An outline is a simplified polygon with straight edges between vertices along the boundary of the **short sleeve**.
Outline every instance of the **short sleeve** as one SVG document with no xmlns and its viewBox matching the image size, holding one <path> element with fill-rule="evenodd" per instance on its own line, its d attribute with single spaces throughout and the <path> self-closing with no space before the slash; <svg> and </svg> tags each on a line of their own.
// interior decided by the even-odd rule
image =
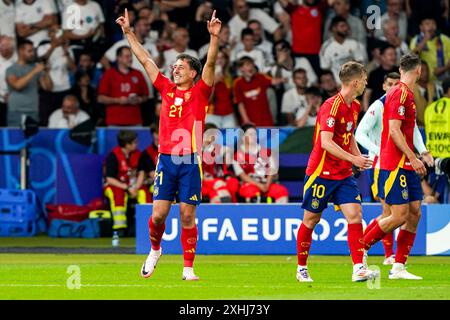
<svg viewBox="0 0 450 320">
<path fill-rule="evenodd" d="M 159 72 L 153 84 L 156 89 L 162 94 L 166 91 L 168 87 L 172 84 L 170 80 L 160 72 Z"/>
<path fill-rule="evenodd" d="M 405 88 L 401 89 L 397 88 L 391 94 L 388 98 L 385 104 L 385 110 L 388 120 L 405 120 L 406 109 L 404 105 L 408 94 Z"/>
<path fill-rule="evenodd" d="M 200 79 L 197 83 L 196 85 L 201 94 L 205 97 L 203 98 L 209 99 L 212 93 L 213 87 L 214 86 L 209 86 L 202 80 L 204 79 Z"/>
<path fill-rule="evenodd" d="M 335 128 L 336 118 L 338 107 L 339 106 L 332 108 L 333 104 L 327 101 L 322 106 L 320 110 L 321 115 L 320 116 L 320 121 L 319 123 L 320 127 L 320 131 L 325 131 L 334 132 Z"/>
</svg>

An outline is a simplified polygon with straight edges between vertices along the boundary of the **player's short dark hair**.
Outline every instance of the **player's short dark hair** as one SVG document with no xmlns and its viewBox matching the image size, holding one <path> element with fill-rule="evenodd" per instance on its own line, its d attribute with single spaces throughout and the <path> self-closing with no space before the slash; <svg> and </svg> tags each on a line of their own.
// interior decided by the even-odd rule
<svg viewBox="0 0 450 320">
<path fill-rule="evenodd" d="M 306 70 L 302 68 L 298 68 L 294 70 L 293 73 L 293 77 L 298 73 L 302 73 L 306 74 Z"/>
<path fill-rule="evenodd" d="M 365 67 L 361 63 L 354 61 L 350 61 L 342 65 L 342 66 L 339 73 L 339 79 L 340 79 L 342 83 L 347 83 L 355 78 L 355 77 L 360 76 L 366 73 Z"/>
<path fill-rule="evenodd" d="M 313 86 L 306 88 L 306 89 L 304 94 L 306 95 L 310 94 L 309 95 L 317 96 L 318 97 L 322 97 L 322 94 L 320 89 L 314 86 Z"/>
<path fill-rule="evenodd" d="M 176 57 L 176 60 L 180 60 L 185 61 L 187 62 L 191 69 L 195 70 L 197 74 L 196 77 L 197 78 L 199 77 L 201 73 L 202 67 L 200 60 L 190 55 L 186 54 L 181 54 Z"/>
<path fill-rule="evenodd" d="M 32 41 L 31 41 L 27 39 L 19 39 L 18 43 L 17 44 L 18 51 L 19 50 L 23 48 L 27 45 L 29 45 L 34 46 Z"/>
<path fill-rule="evenodd" d="M 241 35 L 241 40 L 246 36 L 248 35 L 253 36 L 254 36 L 254 32 L 252 28 L 247 27 L 243 29 L 242 28 Z"/>
<path fill-rule="evenodd" d="M 134 142 L 137 138 L 137 133 L 133 131 L 129 130 L 120 130 L 117 136 L 117 139 L 119 146 L 123 148 L 124 147 L 128 144 L 130 144 Z"/>
<path fill-rule="evenodd" d="M 448 91 L 450 88 L 450 77 L 446 77 L 442 82 L 442 86 L 444 95 L 447 95 Z"/>
<path fill-rule="evenodd" d="M 330 25 L 329 30 L 331 30 L 338 24 L 342 22 L 346 22 L 344 23 L 348 24 L 347 20 L 342 16 L 338 16 L 340 15 L 336 16 L 331 20 L 331 24 Z"/>
<path fill-rule="evenodd" d="M 387 74 L 384 76 L 384 80 L 385 82 L 388 78 L 391 79 L 400 79 L 400 74 L 397 72 L 391 72 Z"/>
<path fill-rule="evenodd" d="M 116 57 L 117 57 L 121 56 L 124 50 L 126 50 L 126 49 L 131 51 L 130 47 L 126 46 L 122 46 L 118 48 L 117 47 L 116 53 Z"/>
<path fill-rule="evenodd" d="M 410 53 L 409 54 L 405 54 L 405 55 L 401 57 L 400 62 L 400 70 L 407 72 L 413 70 L 422 63 L 418 55 Z"/>
<path fill-rule="evenodd" d="M 245 56 L 241 57 L 238 61 L 238 68 L 242 67 L 245 63 L 250 63 L 254 65 L 255 65 L 255 63 L 253 59 L 251 57 L 247 56 Z"/>
</svg>

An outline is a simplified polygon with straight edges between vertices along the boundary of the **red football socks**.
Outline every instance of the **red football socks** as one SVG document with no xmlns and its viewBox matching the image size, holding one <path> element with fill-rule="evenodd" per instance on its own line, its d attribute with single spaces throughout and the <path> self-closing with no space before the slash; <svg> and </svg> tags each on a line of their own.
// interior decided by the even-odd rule
<svg viewBox="0 0 450 320">
<path fill-rule="evenodd" d="M 400 230 L 400 231 L 397 238 L 397 249 L 395 258 L 395 262 L 405 264 L 408 257 L 410 253 L 412 246 L 413 246 L 416 234 L 405 230 Z"/>
<path fill-rule="evenodd" d="M 373 229 L 373 227 L 377 224 L 377 220 L 375 219 L 365 228 L 364 232 L 364 236 Z"/>
<path fill-rule="evenodd" d="M 297 239 L 297 249 L 298 265 L 305 266 L 307 265 L 307 260 L 309 255 L 309 251 L 311 246 L 313 229 L 310 229 L 307 227 L 302 223 L 299 229 L 298 228 Z"/>
<path fill-rule="evenodd" d="M 153 251 L 154 250 L 158 250 L 160 249 L 160 245 L 165 229 L 165 224 L 163 223 L 164 224 L 158 226 L 153 223 L 151 216 L 148 223 L 149 229 L 150 239 Z"/>
<path fill-rule="evenodd" d="M 181 241 L 183 250 L 184 258 L 184 267 L 192 267 L 195 257 L 197 241 L 198 234 L 198 230 L 196 224 L 193 228 L 189 229 L 183 228 L 182 226 L 181 235 Z"/>
<path fill-rule="evenodd" d="M 354 264 L 362 263 L 363 259 L 364 249 L 363 240 L 363 228 L 362 223 L 358 223 L 354 224 L 348 224 L 348 244 L 350 249 L 351 257 L 352 255 L 352 260 Z"/>
<path fill-rule="evenodd" d="M 366 234 L 365 234 L 363 239 L 364 247 L 367 250 L 377 242 L 382 239 L 385 235 L 385 234 L 381 229 L 378 223 L 378 221 L 376 221 L 376 223 L 374 227 Z"/>
<path fill-rule="evenodd" d="M 382 242 L 384 247 L 385 253 L 385 257 L 389 257 L 393 255 L 393 251 L 394 237 L 393 232 L 389 232 L 383 237 Z"/>
</svg>

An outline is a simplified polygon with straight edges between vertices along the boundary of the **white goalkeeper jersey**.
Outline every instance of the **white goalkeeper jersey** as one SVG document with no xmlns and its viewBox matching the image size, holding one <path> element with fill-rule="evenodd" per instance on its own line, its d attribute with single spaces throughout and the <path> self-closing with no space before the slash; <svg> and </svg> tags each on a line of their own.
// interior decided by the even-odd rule
<svg viewBox="0 0 450 320">
<path fill-rule="evenodd" d="M 374 160 L 374 168 L 379 168 L 380 161 L 378 161 L 380 151 L 382 127 L 383 127 L 383 115 L 384 105 L 386 98 L 386 94 L 379 99 L 373 102 L 361 120 L 356 130 L 355 137 L 357 142 L 366 149 L 368 150 L 370 158 Z M 420 132 L 416 123 L 414 131 L 414 145 L 418 152 L 421 154 L 427 150 Z"/>
</svg>

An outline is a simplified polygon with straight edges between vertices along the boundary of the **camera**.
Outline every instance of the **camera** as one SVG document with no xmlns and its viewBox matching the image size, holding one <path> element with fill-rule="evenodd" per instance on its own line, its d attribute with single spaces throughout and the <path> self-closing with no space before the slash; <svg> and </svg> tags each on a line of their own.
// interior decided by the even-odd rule
<svg viewBox="0 0 450 320">
<path fill-rule="evenodd" d="M 446 175 L 449 180 L 450 178 L 450 158 L 437 158 L 435 159 L 434 160 L 434 166 L 432 167 L 429 166 L 425 163 L 424 163 L 427 170 L 427 176 L 432 173 L 434 173 L 439 176 L 440 175 Z"/>
</svg>

